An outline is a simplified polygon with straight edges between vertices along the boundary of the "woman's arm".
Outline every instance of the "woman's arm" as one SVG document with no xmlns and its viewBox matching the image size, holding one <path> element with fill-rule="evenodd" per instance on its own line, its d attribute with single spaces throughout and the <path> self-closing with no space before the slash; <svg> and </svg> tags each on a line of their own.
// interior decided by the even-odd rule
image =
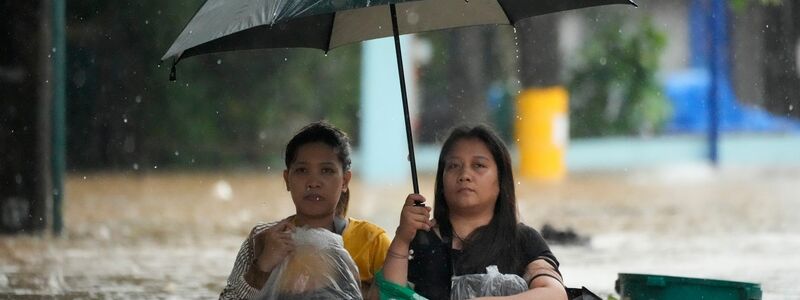
<svg viewBox="0 0 800 300">
<path fill-rule="evenodd" d="M 249 299 L 256 295 L 266 282 L 272 269 L 286 257 L 294 248 L 289 231 L 295 227 L 286 219 L 280 222 L 268 224 L 260 224 L 253 228 L 247 238 L 243 243 L 238 254 L 226 286 L 220 295 L 220 299 Z"/>
<path fill-rule="evenodd" d="M 519 294 L 503 297 L 487 297 L 478 299 L 509 299 L 507 300 L 518 299 L 557 300 L 567 300 L 566 290 L 562 282 L 563 280 L 560 275 L 551 264 L 542 259 L 538 259 L 528 264 L 524 277 L 529 284 L 529 290 Z"/>
<path fill-rule="evenodd" d="M 249 283 L 248 273 L 255 268 L 253 265 L 253 237 L 257 233 L 264 230 L 268 225 L 261 224 L 253 228 L 248 236 L 242 244 L 234 262 L 234 266 L 229 276 L 225 287 L 219 296 L 219 300 L 248 299 L 257 294 L 258 290 L 252 287 Z"/>
<path fill-rule="evenodd" d="M 415 200 L 424 203 L 425 199 L 422 195 L 416 194 L 410 194 L 406 199 L 405 203 L 401 212 L 400 223 L 398 227 L 394 238 L 389 247 L 383 269 L 383 275 L 386 280 L 404 287 L 407 283 L 408 265 L 408 255 L 411 242 L 419 229 L 428 231 L 432 228 L 434 223 L 430 218 L 431 207 L 414 206 Z"/>
</svg>

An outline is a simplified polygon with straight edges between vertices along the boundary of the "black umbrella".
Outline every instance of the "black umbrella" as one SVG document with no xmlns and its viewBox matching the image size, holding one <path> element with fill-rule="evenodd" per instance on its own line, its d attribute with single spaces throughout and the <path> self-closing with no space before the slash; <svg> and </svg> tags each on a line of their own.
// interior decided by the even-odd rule
<svg viewBox="0 0 800 300">
<path fill-rule="evenodd" d="M 236 50 L 301 47 L 321 49 L 326 52 L 341 45 L 377 38 L 393 36 L 395 44 L 405 119 L 405 125 L 414 192 L 419 193 L 417 176 L 399 39 L 398 35 L 458 27 L 491 24 L 516 25 L 521 19 L 555 12 L 609 4 L 636 4 L 631 0 L 208 0 L 195 15 L 162 58 L 162 60 L 172 59 L 170 79 L 175 80 L 175 66 L 181 59 L 195 55 Z"/>
</svg>

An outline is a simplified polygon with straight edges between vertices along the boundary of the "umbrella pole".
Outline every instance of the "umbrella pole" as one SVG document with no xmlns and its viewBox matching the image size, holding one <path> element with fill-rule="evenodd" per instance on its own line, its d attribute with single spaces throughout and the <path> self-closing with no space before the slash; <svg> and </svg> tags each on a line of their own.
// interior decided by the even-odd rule
<svg viewBox="0 0 800 300">
<path fill-rule="evenodd" d="M 396 59 L 398 67 L 401 90 L 403 108 L 408 149 L 409 153 L 409 159 L 412 176 L 413 190 L 415 194 L 419 194 L 419 189 L 414 151 L 412 134 L 410 120 L 410 114 L 408 104 L 401 50 L 395 4 L 390 4 L 393 34 L 396 52 Z M 423 230 L 418 230 L 412 243 L 419 245 L 426 246 L 430 244 L 430 242 Z M 414 206 L 424 206 L 423 202 L 415 201 Z"/>
<path fill-rule="evenodd" d="M 419 187 L 417 175 L 415 158 L 412 134 L 410 120 L 410 114 L 408 104 L 402 57 L 398 28 L 396 9 L 394 4 L 390 4 L 393 34 L 396 52 L 396 59 L 398 67 L 401 90 L 403 108 L 404 112 L 405 125 L 407 142 L 409 154 L 409 160 L 411 169 L 413 189 L 415 194 L 419 194 Z"/>
</svg>

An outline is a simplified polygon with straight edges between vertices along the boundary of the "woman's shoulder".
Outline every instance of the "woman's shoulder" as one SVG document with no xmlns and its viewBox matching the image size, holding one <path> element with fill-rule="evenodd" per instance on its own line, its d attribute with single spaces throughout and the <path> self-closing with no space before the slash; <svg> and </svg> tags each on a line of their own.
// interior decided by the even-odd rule
<svg viewBox="0 0 800 300">
<path fill-rule="evenodd" d="M 522 247 L 528 251 L 545 251 L 550 252 L 549 247 L 544 239 L 539 232 L 535 229 L 523 223 L 518 223 L 517 230 L 517 235 Z"/>
<path fill-rule="evenodd" d="M 522 223 L 518 223 L 518 232 L 521 243 L 520 243 L 528 261 L 532 261 L 538 259 L 544 259 L 555 268 L 558 269 L 559 263 L 555 256 L 554 256 L 547 243 L 538 231 L 535 229 Z"/>
<path fill-rule="evenodd" d="M 542 236 L 539 231 L 532 227 L 520 222 L 517 226 L 517 232 L 520 237 L 524 239 L 544 240 Z"/>
<path fill-rule="evenodd" d="M 348 222 L 347 226 L 345 230 L 345 234 L 365 235 L 374 236 L 386 235 L 386 231 L 381 227 L 375 224 L 368 221 L 354 218 L 348 216 Z"/>
<path fill-rule="evenodd" d="M 276 224 L 280 222 L 281 221 L 275 221 L 271 222 L 259 222 L 254 225 L 250 231 L 249 235 L 247 236 L 251 237 L 260 233 L 270 228 Z"/>
</svg>

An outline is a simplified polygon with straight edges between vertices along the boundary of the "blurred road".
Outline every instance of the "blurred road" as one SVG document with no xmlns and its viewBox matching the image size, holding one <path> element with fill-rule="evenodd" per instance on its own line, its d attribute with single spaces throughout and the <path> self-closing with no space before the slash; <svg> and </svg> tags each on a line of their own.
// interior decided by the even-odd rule
<svg viewBox="0 0 800 300">
<path fill-rule="evenodd" d="M 585 286 L 603 296 L 612 293 L 617 273 L 628 272 L 711 278 L 762 283 L 765 299 L 800 299 L 800 221 L 800 169 L 730 168 L 715 170 L 700 166 L 676 166 L 657 170 L 611 173 L 581 173 L 557 183 L 518 182 L 519 211 L 524 222 L 536 228 L 548 223 L 562 229 L 571 228 L 580 234 L 591 236 L 591 242 L 584 246 L 553 246 L 568 286 Z M 215 298 L 223 287 L 242 239 L 256 222 L 276 220 L 294 213 L 279 171 L 264 173 L 192 174 L 158 173 L 73 174 L 68 177 L 65 210 L 66 235 L 61 238 L 29 236 L 0 236 L 0 299 L 124 299 L 150 298 L 163 299 Z M 363 186 L 356 176 L 352 185 L 351 216 L 375 221 L 393 235 L 400 207 L 411 188 L 406 182 L 383 186 Z M 420 185 L 424 195 L 432 197 L 433 176 L 422 176 Z"/>
</svg>

